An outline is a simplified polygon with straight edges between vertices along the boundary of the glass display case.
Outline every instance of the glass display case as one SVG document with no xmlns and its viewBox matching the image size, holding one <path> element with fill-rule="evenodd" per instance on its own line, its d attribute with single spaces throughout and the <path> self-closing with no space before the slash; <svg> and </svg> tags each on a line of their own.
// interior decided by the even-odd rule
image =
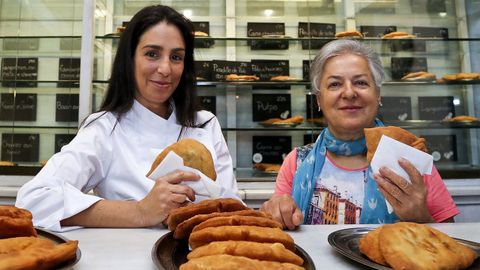
<svg viewBox="0 0 480 270">
<path fill-rule="evenodd" d="M 0 28 L 2 74 L 7 74 L 11 57 L 19 63 L 34 57 L 38 63 L 38 76 L 30 79 L 35 87 L 18 87 L 23 82 L 18 77 L 2 79 L 1 101 L 12 99 L 8 94 L 36 94 L 37 119 L 25 121 L 17 119 L 18 112 L 8 120 L 0 120 L 2 136 L 2 160 L 25 166 L 37 166 L 55 152 L 57 134 L 74 134 L 79 121 L 57 121 L 55 108 L 60 94 L 80 94 L 77 87 L 58 87 L 60 72 L 57 68 L 63 58 L 71 59 L 70 65 L 64 69 L 72 71 L 80 54 L 78 39 L 92 38 L 92 54 L 81 56 L 93 59 L 93 64 L 80 69 L 93 75 L 91 82 L 82 82 L 91 93 L 91 98 L 77 105 L 81 108 L 98 109 L 105 91 L 122 26 L 126 25 L 136 11 L 149 4 L 163 4 L 171 6 L 193 20 L 196 31 L 205 33 L 196 38 L 195 56 L 200 103 L 218 117 L 234 161 L 234 166 L 239 180 L 273 181 L 276 172 L 264 172 L 253 168 L 257 163 L 280 164 L 284 156 L 293 148 L 313 141 L 325 126 L 311 94 L 308 77 L 309 63 L 322 45 L 335 38 L 335 33 L 348 30 L 357 30 L 365 36 L 358 41 L 366 43 L 380 53 L 387 77 L 381 91 L 383 105 L 378 114 L 386 124 L 399 126 L 427 139 L 429 149 L 443 178 L 480 178 L 478 141 L 480 121 L 447 121 L 458 115 L 479 116 L 477 94 L 480 78 L 452 80 L 441 79 L 448 74 L 479 72 L 480 38 L 478 18 L 473 18 L 473 1 L 393 1 L 322 0 L 314 1 L 252 1 L 248 0 L 202 1 L 124 1 L 97 0 L 93 8 L 90 25 L 93 31 L 80 31 L 82 1 L 36 1 L 50 8 L 47 22 L 43 22 L 41 15 L 27 11 L 26 2 L 3 1 Z M 13 155 L 3 154 L 13 149 L 7 142 L 22 134 L 40 134 L 39 157 L 27 161 L 18 159 Z M 416 81 L 402 80 L 403 75 L 417 71 L 428 71 L 436 76 L 432 79 Z M 304 119 L 300 122 L 270 125 L 267 120 L 274 118 L 284 119 L 298 116 Z M 393 31 L 406 32 L 412 36 L 402 39 L 382 39 L 382 35 Z M 230 74 L 257 76 L 258 80 L 248 81 L 231 81 L 226 76 Z M 71 49 L 61 49 L 62 40 L 70 40 Z M 7 45 L 10 39 L 18 43 L 15 50 L 9 50 Z M 21 49 L 30 42 L 38 45 L 34 50 Z M 22 10 L 16 14 L 6 11 L 5 7 Z M 42 25 L 40 33 L 34 22 Z M 283 76 L 283 80 L 272 80 L 277 76 Z M 12 82 L 14 87 L 2 86 Z M 12 32 L 2 30 L 8 27 Z"/>
</svg>

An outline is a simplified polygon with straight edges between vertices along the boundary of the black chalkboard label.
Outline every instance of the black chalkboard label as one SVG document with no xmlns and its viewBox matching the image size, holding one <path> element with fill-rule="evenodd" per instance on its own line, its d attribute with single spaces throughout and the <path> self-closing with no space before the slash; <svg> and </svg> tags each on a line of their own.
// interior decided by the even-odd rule
<svg viewBox="0 0 480 270">
<path fill-rule="evenodd" d="M 412 114 L 411 97 L 389 96 L 387 97 L 382 97 L 381 100 L 382 105 L 379 109 L 379 118 L 383 120 L 388 120 L 403 121 L 412 119 Z"/>
<path fill-rule="evenodd" d="M 291 98 L 290 94 L 252 94 L 252 114 L 253 118 L 252 121 L 263 121 L 272 118 L 281 118 L 285 119 L 291 117 Z"/>
<path fill-rule="evenodd" d="M 212 79 L 216 81 L 220 81 L 225 80 L 225 76 L 229 74 L 248 75 L 252 75 L 252 70 L 250 62 L 231 61 L 217 60 L 213 60 L 212 63 Z"/>
<path fill-rule="evenodd" d="M 19 50 L 28 51 L 34 51 L 39 49 L 39 40 L 41 39 L 35 38 L 36 39 L 24 38 L 15 38 L 11 39 L 6 37 L 3 41 L 3 50 L 8 51 L 8 50 L 13 51 L 21 51 Z"/>
<path fill-rule="evenodd" d="M 58 79 L 60 81 L 70 81 L 68 82 L 58 82 L 56 87 L 63 87 L 67 88 L 74 87 L 79 87 L 80 71 L 80 58 L 59 58 Z"/>
<path fill-rule="evenodd" d="M 285 36 L 285 23 L 255 23 L 247 22 L 247 37 L 254 37 L 261 38 L 259 37 L 278 36 Z M 289 45 L 288 40 L 274 39 L 270 40 L 250 40 L 249 44 L 252 50 L 281 50 L 288 49 Z"/>
<path fill-rule="evenodd" d="M 55 153 L 60 152 L 62 147 L 70 143 L 76 135 L 74 134 L 55 134 Z"/>
<path fill-rule="evenodd" d="M 412 34 L 416 35 L 418 37 L 438 38 L 442 38 L 447 39 L 449 38 L 448 29 L 449 28 L 435 27 L 425 27 L 413 26 L 412 30 Z"/>
<path fill-rule="evenodd" d="M 323 117 L 323 114 L 319 109 L 316 97 L 316 95 L 311 94 L 307 94 L 306 97 L 306 105 L 307 103 L 306 109 L 306 113 L 307 119 L 318 118 L 316 119 Z"/>
<path fill-rule="evenodd" d="M 458 161 L 456 135 L 426 135 L 421 137 L 425 138 L 427 147 L 429 152 L 433 157 L 435 163 L 447 163 L 454 162 Z"/>
<path fill-rule="evenodd" d="M 263 81 L 270 81 L 270 78 L 274 76 L 278 76 L 282 75 L 289 76 L 289 60 L 251 60 L 252 73 L 257 76 Z M 264 86 L 260 85 L 256 85 L 252 86 L 252 89 L 290 89 L 290 86 L 286 84 L 278 84 L 276 85 Z"/>
<path fill-rule="evenodd" d="M 0 95 L 0 121 L 36 121 L 37 109 L 37 94 L 12 94 L 6 93 Z"/>
<path fill-rule="evenodd" d="M 418 98 L 419 116 L 420 120 L 444 120 L 455 116 L 455 110 L 453 101 L 455 97 L 451 96 L 420 96 Z"/>
<path fill-rule="evenodd" d="M 79 98 L 79 94 L 56 94 L 55 113 L 55 121 L 60 122 L 77 122 L 78 120 Z"/>
<path fill-rule="evenodd" d="M 307 144 L 315 143 L 319 135 L 318 133 L 314 134 L 314 133 L 310 134 L 304 134 L 303 138 L 304 140 L 304 145 L 309 145 Z"/>
<path fill-rule="evenodd" d="M 402 51 L 421 52 L 425 52 L 426 50 L 426 41 L 424 40 L 403 39 L 402 39 L 391 39 L 390 41 L 389 39 L 391 51 L 396 52 Z"/>
<path fill-rule="evenodd" d="M 329 37 L 334 38 L 336 31 L 336 25 L 328 23 L 319 23 L 299 22 L 298 29 L 298 37 L 301 38 Z M 302 49 L 319 49 L 329 42 L 329 40 L 302 40 Z"/>
<path fill-rule="evenodd" d="M 37 82 L 24 82 L 27 81 L 36 81 L 38 74 L 38 58 L 3 58 L 2 63 L 1 76 L 3 81 L 2 84 L 3 87 L 37 87 Z"/>
<path fill-rule="evenodd" d="M 212 38 L 208 37 L 197 37 L 196 35 L 195 40 L 195 48 L 209 48 L 213 46 L 215 42 Z M 194 30 L 197 31 L 203 32 L 210 36 L 210 29 L 209 22 L 207 21 L 203 21 L 199 22 L 192 22 L 194 27 Z"/>
<path fill-rule="evenodd" d="M 216 96 L 200 96 L 198 97 L 200 102 L 199 102 L 202 108 L 203 109 L 212 112 L 215 116 L 216 114 Z"/>
<path fill-rule="evenodd" d="M 202 81 L 206 80 L 207 81 L 211 81 L 212 79 L 212 70 L 213 68 L 212 61 L 195 61 L 195 73 L 198 81 Z"/>
<path fill-rule="evenodd" d="M 2 135 L 1 160 L 10 160 L 14 162 L 38 162 L 39 156 L 39 134 L 35 134 L 3 133 Z"/>
<path fill-rule="evenodd" d="M 386 34 L 397 31 L 397 27 L 395 26 L 377 26 L 363 25 L 365 26 L 360 26 L 360 32 L 366 37 L 381 37 Z"/>
<path fill-rule="evenodd" d="M 302 63 L 302 70 L 303 80 L 305 81 L 309 81 L 310 79 L 310 67 L 311 61 L 309 60 L 303 60 Z"/>
<path fill-rule="evenodd" d="M 422 71 L 428 71 L 427 58 L 423 57 L 391 57 L 391 64 L 392 80 L 399 80 L 408 73 Z"/>
<path fill-rule="evenodd" d="M 253 154 L 252 159 L 254 163 L 268 163 L 281 164 L 286 155 L 292 150 L 291 136 L 253 136 L 252 141 L 252 152 Z"/>
</svg>

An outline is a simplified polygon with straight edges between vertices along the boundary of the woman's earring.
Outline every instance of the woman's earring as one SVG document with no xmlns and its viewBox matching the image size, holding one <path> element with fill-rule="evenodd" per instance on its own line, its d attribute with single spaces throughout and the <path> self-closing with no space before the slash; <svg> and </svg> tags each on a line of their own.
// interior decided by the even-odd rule
<svg viewBox="0 0 480 270">
<path fill-rule="evenodd" d="M 382 107 L 383 105 L 381 102 L 380 100 L 378 104 L 379 104 L 379 107 Z"/>
<path fill-rule="evenodd" d="M 319 108 L 318 106 L 318 112 L 322 111 L 321 110 L 320 106 Z"/>
</svg>

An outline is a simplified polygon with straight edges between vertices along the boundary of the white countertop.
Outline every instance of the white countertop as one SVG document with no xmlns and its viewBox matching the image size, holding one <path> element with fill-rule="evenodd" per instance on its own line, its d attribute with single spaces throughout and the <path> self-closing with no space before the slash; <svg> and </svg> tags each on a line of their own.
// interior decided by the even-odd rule
<svg viewBox="0 0 480 270">
<path fill-rule="evenodd" d="M 72 269 L 86 269 L 90 270 L 99 269 L 157 269 L 151 257 L 151 251 L 156 241 L 163 235 L 169 231 L 165 229 L 154 228 L 150 229 L 82 229 L 61 233 L 66 237 L 73 240 L 79 240 L 79 245 L 82 255 L 80 260 Z M 362 269 L 362 265 L 351 261 L 335 251 L 328 243 L 327 239 L 329 234 L 339 229 L 358 227 L 363 227 L 367 225 L 304 225 L 298 231 L 290 232 L 296 244 L 305 250 L 312 258 L 317 270 L 326 269 Z M 432 226 L 454 237 L 473 241 L 480 242 L 480 223 L 457 223 L 455 224 L 433 224 Z"/>
</svg>

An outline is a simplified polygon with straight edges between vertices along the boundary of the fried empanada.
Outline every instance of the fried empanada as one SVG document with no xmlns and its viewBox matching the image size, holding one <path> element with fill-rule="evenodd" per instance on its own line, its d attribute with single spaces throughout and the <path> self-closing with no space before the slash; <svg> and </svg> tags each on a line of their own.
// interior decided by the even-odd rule
<svg viewBox="0 0 480 270">
<path fill-rule="evenodd" d="M 243 226 L 241 225 L 252 226 L 267 227 L 283 229 L 283 225 L 277 221 L 269 218 L 264 217 L 246 216 L 238 216 L 233 216 L 219 217 L 215 217 L 203 222 L 199 224 L 193 228 L 192 233 L 203 229 L 208 227 L 231 226 Z"/>
<path fill-rule="evenodd" d="M 180 270 L 229 270 L 233 269 L 252 270 L 256 270 L 260 269 L 265 270 L 299 270 L 304 268 L 294 264 L 269 261 L 262 261 L 248 258 L 240 256 L 236 256 L 221 254 L 223 255 L 214 255 L 197 258 L 191 260 L 184 264 L 180 265 Z"/>
<path fill-rule="evenodd" d="M 369 232 L 365 235 L 359 240 L 359 248 L 361 253 L 365 254 L 368 258 L 377 263 L 383 265 L 388 265 L 383 256 L 380 249 L 379 244 L 379 239 L 380 231 L 383 227 L 379 227 Z"/>
<path fill-rule="evenodd" d="M 7 205 L 0 205 L 0 239 L 13 237 L 26 236 L 38 236 L 32 222 L 32 215 L 30 211 L 13 206 Z"/>
</svg>

